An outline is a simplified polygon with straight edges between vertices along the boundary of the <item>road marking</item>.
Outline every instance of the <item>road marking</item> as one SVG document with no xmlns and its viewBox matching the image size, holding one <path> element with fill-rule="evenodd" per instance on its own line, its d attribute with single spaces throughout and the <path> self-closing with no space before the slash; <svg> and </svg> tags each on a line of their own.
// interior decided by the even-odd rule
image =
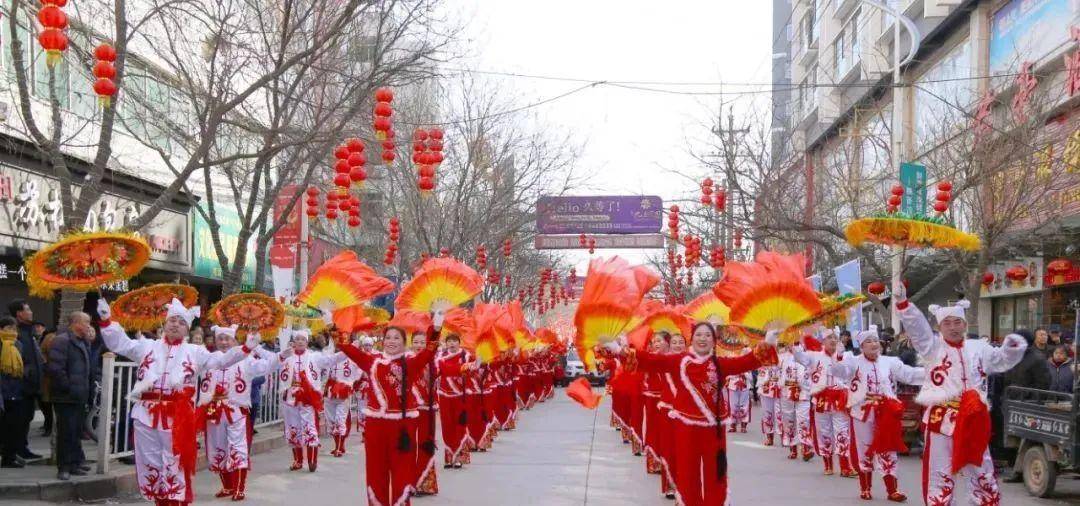
<svg viewBox="0 0 1080 506">
<path fill-rule="evenodd" d="M 746 441 L 732 441 L 731 444 L 750 448 L 759 449 L 767 449 L 771 448 L 762 444 L 754 442 Z"/>
</svg>

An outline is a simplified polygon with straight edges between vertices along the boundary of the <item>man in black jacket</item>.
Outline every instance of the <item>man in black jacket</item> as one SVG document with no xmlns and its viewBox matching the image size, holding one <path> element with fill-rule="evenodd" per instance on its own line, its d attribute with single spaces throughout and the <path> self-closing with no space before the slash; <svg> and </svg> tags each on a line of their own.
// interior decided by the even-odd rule
<svg viewBox="0 0 1080 506">
<path fill-rule="evenodd" d="M 49 386 L 52 405 L 55 413 L 56 431 L 56 462 L 58 469 L 58 479 L 67 480 L 73 475 L 84 475 L 89 471 L 81 445 L 81 438 L 84 414 L 91 391 L 92 380 L 96 365 L 91 355 L 89 340 L 93 334 L 90 316 L 83 312 L 74 312 L 69 316 L 69 329 L 56 335 L 50 348 L 47 369 L 50 380 Z"/>
<path fill-rule="evenodd" d="M 41 393 L 44 365 L 44 359 L 37 341 L 34 337 L 34 327 L 33 312 L 25 300 L 19 299 L 13 301 L 8 305 L 9 313 L 16 320 L 18 337 L 24 368 L 22 391 L 22 397 L 20 405 L 16 407 L 20 419 L 19 424 L 13 437 L 17 456 L 23 459 L 39 459 L 43 456 L 34 453 L 30 450 L 28 436 L 30 424 L 33 419 Z"/>
</svg>

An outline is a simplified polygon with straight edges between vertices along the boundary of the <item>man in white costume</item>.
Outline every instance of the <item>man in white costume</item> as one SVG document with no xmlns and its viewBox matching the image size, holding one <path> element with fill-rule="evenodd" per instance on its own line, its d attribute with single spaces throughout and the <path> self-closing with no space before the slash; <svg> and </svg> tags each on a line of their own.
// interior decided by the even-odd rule
<svg viewBox="0 0 1080 506">
<path fill-rule="evenodd" d="M 847 400 L 848 386 L 846 382 L 832 374 L 831 367 L 842 357 L 838 351 L 838 339 L 827 329 L 821 342 L 810 336 L 805 336 L 803 346 L 794 348 L 794 359 L 807 369 L 810 381 L 811 413 L 814 423 L 814 432 L 817 454 L 822 457 L 825 475 L 834 475 L 833 455 L 838 456 L 841 477 L 856 477 L 850 463 L 850 416 L 847 409 Z"/>
<path fill-rule="evenodd" d="M 346 452 L 346 440 L 351 430 L 350 410 L 355 387 L 362 373 L 354 363 L 348 360 L 343 360 L 335 364 L 329 371 L 326 382 L 326 388 L 327 398 L 325 404 L 325 411 L 330 432 L 336 445 L 330 454 L 335 457 L 342 457 Z M 333 343 L 329 343 L 328 350 L 332 350 Z"/>
<path fill-rule="evenodd" d="M 915 401 L 926 406 L 923 422 L 926 428 L 923 467 L 924 499 L 927 505 L 952 505 L 956 474 L 967 476 L 968 499 L 974 504 L 995 505 L 1002 503 L 989 451 L 990 423 L 987 400 L 987 375 L 1008 371 L 1022 360 L 1028 344 L 1024 338 L 1015 334 L 1007 335 L 1001 347 L 995 347 L 981 340 L 966 339 L 967 325 L 965 310 L 971 303 L 962 299 L 952 306 L 929 306 L 940 327 L 940 336 L 933 332 L 925 316 L 906 299 L 906 293 L 902 284 L 894 287 L 894 298 L 900 317 L 913 345 L 926 367 L 927 376 Z"/>
<path fill-rule="evenodd" d="M 899 491 L 897 475 L 897 452 L 906 450 L 902 440 L 902 427 L 900 419 L 903 411 L 903 404 L 897 397 L 894 385 L 898 382 L 908 384 L 918 384 L 923 381 L 924 369 L 906 366 L 899 358 L 881 355 L 881 346 L 876 326 L 870 326 L 869 330 L 859 332 L 853 340 L 863 353 L 857 356 L 848 351 L 830 367 L 833 375 L 850 383 L 847 405 L 850 409 L 856 453 L 855 457 L 860 485 L 860 497 L 865 500 L 871 500 L 872 478 L 875 467 L 882 474 L 887 493 L 887 499 L 894 502 L 906 502 L 906 495 Z"/>
<path fill-rule="evenodd" d="M 323 409 L 323 401 L 322 394 L 325 377 L 321 371 L 331 368 L 346 358 L 343 353 L 325 354 L 308 348 L 310 331 L 305 329 L 282 332 L 290 332 L 290 346 L 279 354 L 275 368 L 278 373 L 279 387 L 282 402 L 281 407 L 284 420 L 284 435 L 293 452 L 293 462 L 289 470 L 297 470 L 303 467 L 304 459 L 306 454 L 309 471 L 314 473 L 317 468 L 318 454 L 320 446 L 319 433 L 319 414 Z"/>
<path fill-rule="evenodd" d="M 758 368 L 757 386 L 761 405 L 761 430 L 765 438 L 763 445 L 768 446 L 773 446 L 775 442 L 775 434 L 780 432 L 780 398 L 781 394 L 780 381 L 780 369 L 778 365 Z"/>
<path fill-rule="evenodd" d="M 751 371 L 745 373 L 726 376 L 725 383 L 726 397 L 728 401 L 730 418 L 729 432 L 740 432 L 745 433 L 751 417 L 750 396 L 750 390 L 753 379 Z"/>
<path fill-rule="evenodd" d="M 235 501 L 245 500 L 246 480 L 250 468 L 248 420 L 250 416 L 252 380 L 270 373 L 276 358 L 257 347 L 247 359 L 224 369 L 207 371 L 202 376 L 198 406 L 199 420 L 205 421 L 205 435 L 206 454 L 210 471 L 219 474 L 223 487 L 214 497 L 230 497 Z M 211 333 L 215 341 L 216 350 L 224 352 L 235 347 L 237 326 L 228 327 L 212 326 Z"/>
<path fill-rule="evenodd" d="M 243 347 L 234 347 L 226 352 L 211 352 L 204 346 L 184 342 L 194 318 L 200 314 L 199 307 L 188 309 L 176 298 L 167 307 L 167 318 L 162 328 L 160 340 L 131 339 L 118 322 L 111 322 L 111 309 L 105 299 L 99 299 L 98 306 L 102 338 L 108 349 L 139 364 L 136 374 L 137 380 L 128 398 L 133 401 L 132 411 L 136 468 L 140 491 L 145 498 L 163 506 L 190 504 L 194 499 L 191 484 L 196 455 L 194 402 L 198 378 L 204 371 L 226 369 L 242 361 L 258 344 L 258 338 L 250 335 Z"/>
<path fill-rule="evenodd" d="M 813 457 L 812 446 L 813 442 L 810 424 L 810 383 L 806 368 L 796 360 L 790 348 L 786 348 L 779 356 L 780 383 L 781 387 L 780 408 L 780 423 L 781 445 L 789 447 L 788 459 L 796 459 L 801 445 L 804 462 L 809 460 Z"/>
</svg>

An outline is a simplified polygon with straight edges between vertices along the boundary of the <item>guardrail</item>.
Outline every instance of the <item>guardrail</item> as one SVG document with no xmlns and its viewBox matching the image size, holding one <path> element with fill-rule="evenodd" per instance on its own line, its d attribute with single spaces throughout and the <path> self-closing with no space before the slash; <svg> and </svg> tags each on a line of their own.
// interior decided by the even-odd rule
<svg viewBox="0 0 1080 506">
<path fill-rule="evenodd" d="M 103 474 L 108 472 L 112 460 L 134 455 L 131 414 L 133 402 L 127 397 L 136 382 L 137 364 L 129 361 L 118 361 L 115 353 L 107 352 L 103 355 L 102 366 L 102 377 L 96 430 L 98 438 L 97 459 L 97 474 Z M 268 375 L 260 390 L 258 408 L 254 414 L 253 421 L 255 427 L 261 427 L 280 422 L 281 416 L 277 399 L 279 385 L 274 372 Z"/>
</svg>

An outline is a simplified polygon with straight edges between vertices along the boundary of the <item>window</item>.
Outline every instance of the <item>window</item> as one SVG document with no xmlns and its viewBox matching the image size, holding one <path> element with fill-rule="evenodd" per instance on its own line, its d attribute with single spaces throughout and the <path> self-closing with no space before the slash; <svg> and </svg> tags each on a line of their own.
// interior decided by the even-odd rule
<svg viewBox="0 0 1080 506">
<path fill-rule="evenodd" d="M 957 128 L 962 128 L 970 123 L 966 112 L 974 99 L 973 82 L 968 79 L 971 75 L 970 41 L 965 40 L 946 54 L 916 81 L 917 85 L 914 89 L 914 118 L 916 142 L 916 151 L 921 154 L 951 134 Z"/>
<path fill-rule="evenodd" d="M 859 34 L 858 25 L 860 12 L 860 8 L 856 8 L 849 18 L 845 21 L 837 38 L 834 44 L 834 51 L 836 74 L 835 78 L 838 81 L 842 80 L 847 74 L 861 59 L 861 51 L 858 38 Z"/>
</svg>

